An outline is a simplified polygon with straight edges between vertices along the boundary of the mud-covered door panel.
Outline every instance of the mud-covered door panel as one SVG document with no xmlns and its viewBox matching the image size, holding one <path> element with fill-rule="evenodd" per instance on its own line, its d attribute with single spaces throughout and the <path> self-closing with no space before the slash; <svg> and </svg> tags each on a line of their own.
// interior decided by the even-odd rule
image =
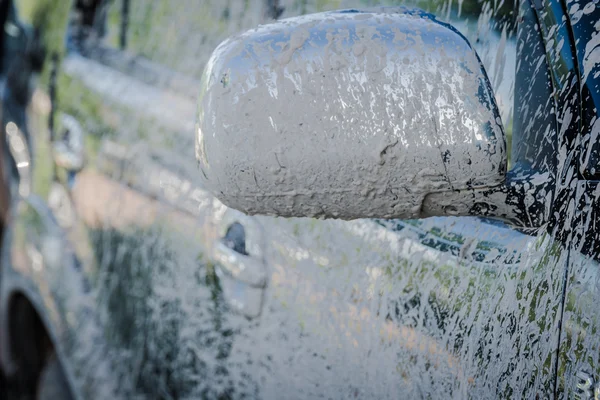
<svg viewBox="0 0 600 400">
<path fill-rule="evenodd" d="M 234 350 L 246 342 L 263 347 L 267 364 L 250 372 L 262 383 L 261 388 L 267 395 L 288 388 L 300 398 L 313 396 L 395 398 L 401 393 L 410 398 L 484 398 L 545 397 L 552 394 L 566 252 L 546 234 L 534 238 L 505 228 L 490 226 L 477 220 L 445 219 L 426 220 L 427 226 L 398 223 L 382 226 L 371 221 L 351 222 L 320 222 L 308 220 L 263 220 L 270 233 L 269 263 L 272 268 L 272 287 L 260 323 L 246 340 L 234 342 Z"/>
</svg>

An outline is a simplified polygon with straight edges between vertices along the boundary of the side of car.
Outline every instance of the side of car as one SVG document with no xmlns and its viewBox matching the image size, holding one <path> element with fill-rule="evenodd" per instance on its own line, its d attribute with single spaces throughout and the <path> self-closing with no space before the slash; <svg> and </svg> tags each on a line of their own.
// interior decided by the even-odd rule
<svg viewBox="0 0 600 400">
<path fill-rule="evenodd" d="M 347 221 L 250 217 L 224 206 L 199 184 L 192 153 L 194 106 L 187 91 L 198 82 L 143 59 L 102 46 L 84 45 L 63 58 L 69 1 L 60 8 L 50 2 L 18 3 L 19 17 L 37 27 L 47 45 L 39 87 L 32 91 L 29 120 L 10 85 L 19 81 L 5 79 L 2 126 L 8 140 L 5 154 L 13 160 L 11 213 L 3 241 L 0 287 L 0 366 L 10 376 L 19 376 L 32 389 L 51 360 L 59 360 L 74 397 L 88 398 L 142 395 L 152 398 L 205 397 L 274 397 L 283 392 L 301 398 L 319 395 L 394 398 L 400 393 L 432 398 L 450 395 L 466 397 L 545 397 L 576 390 L 578 369 L 594 375 L 597 341 L 581 327 L 597 319 L 593 301 L 580 305 L 574 286 L 582 280 L 571 271 L 590 270 L 587 258 L 572 270 L 574 250 L 567 245 L 580 225 L 564 206 L 579 193 L 559 171 L 568 171 L 579 142 L 580 122 L 594 124 L 591 118 L 567 118 L 568 113 L 577 114 L 580 104 L 571 29 L 564 4 L 552 1 L 540 6 L 523 0 L 519 14 L 518 56 L 512 175 L 539 176 L 544 185 L 537 195 L 550 197 L 544 230 L 523 232 L 476 218 L 435 218 L 423 221 L 367 220 Z M 569 276 L 569 301 L 565 302 L 565 276 Z M 21 33 L 15 18 L 11 27 L 3 31 Z M 585 367 L 571 366 L 573 353 Z M 580 327 L 575 340 L 569 324 Z M 16 49 L 37 49 L 30 43 Z"/>
</svg>

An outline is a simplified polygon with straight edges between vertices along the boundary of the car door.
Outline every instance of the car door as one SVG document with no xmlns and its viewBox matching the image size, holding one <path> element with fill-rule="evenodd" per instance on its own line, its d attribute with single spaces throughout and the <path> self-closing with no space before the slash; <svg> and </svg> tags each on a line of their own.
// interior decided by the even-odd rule
<svg viewBox="0 0 600 400">
<path fill-rule="evenodd" d="M 54 79 L 41 81 L 40 90 L 49 100 L 57 137 L 67 139 L 75 133 L 70 125 L 78 125 L 85 155 L 84 167 L 74 172 L 58 164 L 57 174 L 73 212 L 67 232 L 68 248 L 73 250 L 75 268 L 62 270 L 46 278 L 54 283 L 40 307 L 42 314 L 50 314 L 48 330 L 61 332 L 55 345 L 72 383 L 74 392 L 84 398 L 142 396 L 152 398 L 215 397 L 248 393 L 252 388 L 235 385 L 228 376 L 227 360 L 233 333 L 229 319 L 244 319 L 226 308 L 213 260 L 226 260 L 236 253 L 227 246 L 219 246 L 221 235 L 228 239 L 227 228 L 243 216 L 231 220 L 231 213 L 197 184 L 193 151 L 194 93 L 199 84 L 194 78 L 145 57 L 141 48 L 123 51 L 102 36 L 104 31 L 109 35 L 127 25 L 119 8 L 104 9 L 108 2 L 74 2 L 70 11 L 64 57 L 57 58 Z M 260 259 L 262 233 L 249 219 L 244 225 L 249 237 L 243 240 L 259 268 L 265 267 Z M 241 313 L 254 317 L 260 310 L 260 302 L 253 310 L 240 309 Z M 137 5 L 144 9 L 145 3 L 138 3 L 131 8 L 134 19 Z M 261 301 L 263 290 L 260 286 L 255 299 Z M 43 115 L 40 131 L 48 131 Z M 22 227 L 27 225 L 26 218 L 20 218 Z M 82 283 L 74 288 L 67 283 Z M 116 24 L 109 23 L 116 14 Z M 37 286 L 43 284 L 42 274 Z"/>
</svg>

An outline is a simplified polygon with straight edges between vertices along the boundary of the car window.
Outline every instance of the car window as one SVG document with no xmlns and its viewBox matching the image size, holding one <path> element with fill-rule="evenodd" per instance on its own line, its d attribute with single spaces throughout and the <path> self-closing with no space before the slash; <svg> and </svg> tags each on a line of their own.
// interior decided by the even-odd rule
<svg viewBox="0 0 600 400">
<path fill-rule="evenodd" d="M 517 39 L 517 46 L 520 56 L 516 67 L 515 80 L 514 113 L 512 152 L 512 160 L 513 164 L 523 168 L 530 168 L 542 172 L 550 171 L 554 176 L 556 163 L 556 119 L 552 83 L 542 33 L 537 25 L 536 17 L 531 6 L 524 9 L 528 10 L 523 15 L 523 29 L 519 30 L 519 35 Z"/>
<path fill-rule="evenodd" d="M 575 40 L 576 53 L 579 67 L 582 90 L 581 96 L 582 102 L 582 117 L 580 121 L 580 130 L 582 134 L 582 147 L 580 157 L 580 171 L 586 178 L 596 180 L 600 179 L 600 69 L 600 8 L 580 3 L 574 3 L 569 7 L 569 12 L 572 18 L 572 27 Z"/>
</svg>

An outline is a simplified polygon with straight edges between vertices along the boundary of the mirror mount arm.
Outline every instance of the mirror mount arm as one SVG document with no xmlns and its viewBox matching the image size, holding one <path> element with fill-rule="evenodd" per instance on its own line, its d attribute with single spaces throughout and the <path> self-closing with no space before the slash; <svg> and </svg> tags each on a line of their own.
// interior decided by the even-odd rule
<svg viewBox="0 0 600 400">
<path fill-rule="evenodd" d="M 525 228 L 540 228 L 549 221 L 552 191 L 550 185 L 549 173 L 514 171 L 508 171 L 506 182 L 498 186 L 445 192 L 438 192 L 427 195 L 423 201 L 422 212 L 423 216 L 449 215 L 462 216 L 478 216 L 502 220 L 516 227 Z"/>
</svg>

